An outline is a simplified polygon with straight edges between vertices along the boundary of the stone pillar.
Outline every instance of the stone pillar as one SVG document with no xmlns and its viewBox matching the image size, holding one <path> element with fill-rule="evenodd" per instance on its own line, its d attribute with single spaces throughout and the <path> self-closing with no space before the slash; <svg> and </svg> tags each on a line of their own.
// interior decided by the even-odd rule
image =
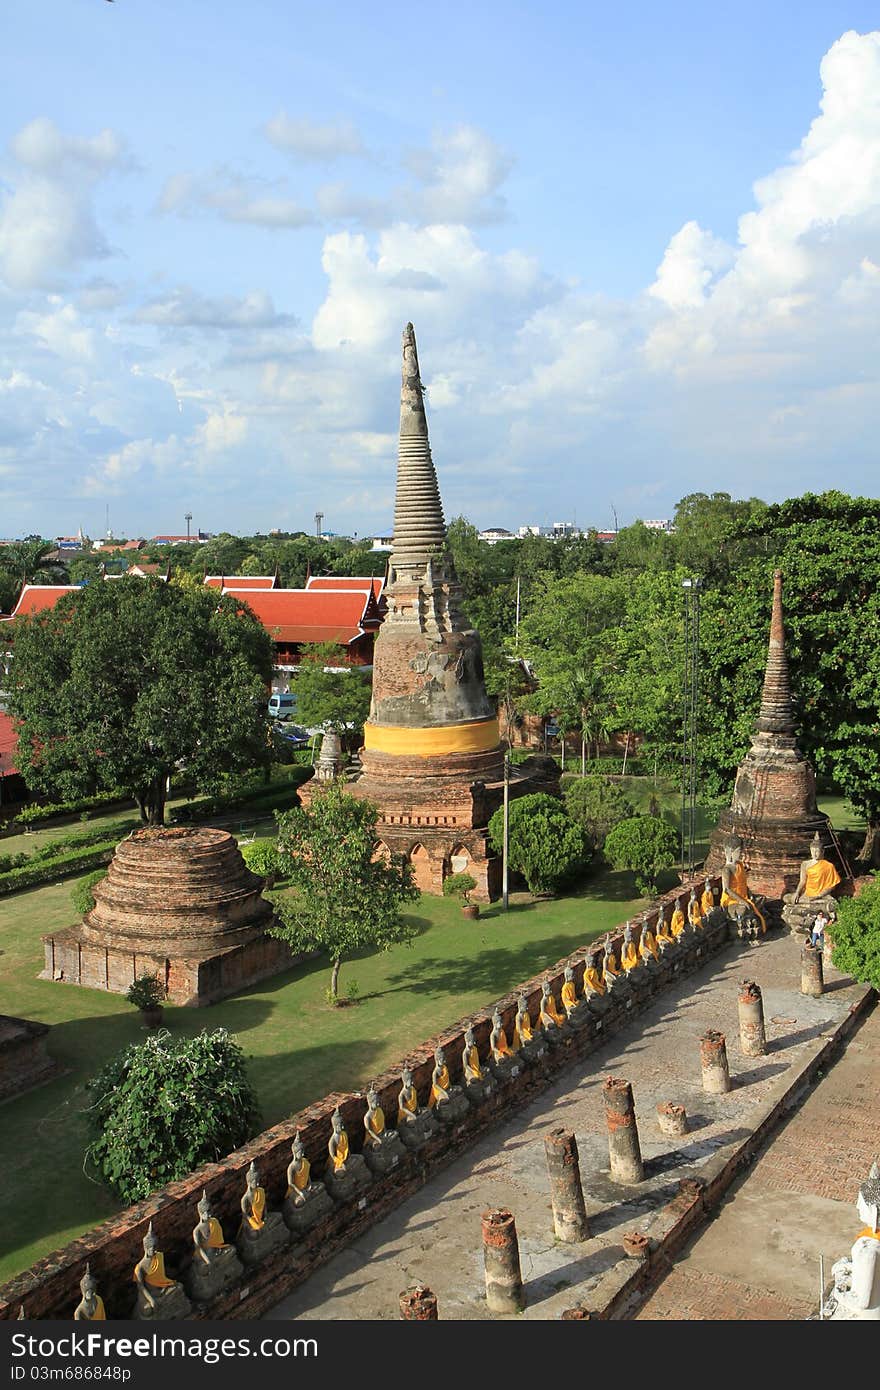
<svg viewBox="0 0 880 1390">
<path fill-rule="evenodd" d="M 426 1286 L 418 1285 L 401 1292 L 399 1296 L 400 1320 L 438 1320 L 437 1296 Z"/>
<path fill-rule="evenodd" d="M 821 949 L 812 947 L 807 941 L 802 948 L 801 957 L 801 993 L 808 996 L 818 997 L 824 993 L 823 956 Z"/>
<path fill-rule="evenodd" d="M 643 1180 L 644 1174 L 633 1103 L 632 1088 L 628 1081 L 609 1077 L 604 1083 L 603 1088 L 609 1144 L 611 1180 L 624 1183 L 637 1183 Z"/>
<path fill-rule="evenodd" d="M 571 1243 L 584 1241 L 590 1236 L 579 1170 L 579 1160 L 577 1142 L 574 1134 L 561 1126 L 551 1131 L 544 1139 L 545 1153 L 549 1172 L 555 1235 L 561 1241 Z"/>
<path fill-rule="evenodd" d="M 726 1040 L 724 1035 L 716 1030 L 709 1030 L 700 1040 L 700 1052 L 703 1090 L 710 1094 L 721 1094 L 729 1092 L 731 1088 L 726 1050 Z"/>
<path fill-rule="evenodd" d="M 521 1275 L 515 1220 L 511 1212 L 505 1209 L 486 1210 L 482 1215 L 482 1232 L 485 1272 L 487 1305 L 492 1312 L 505 1314 L 522 1311 L 525 1306 L 525 1299 Z"/>
<path fill-rule="evenodd" d="M 765 1054 L 765 1035 L 762 994 L 759 986 L 753 981 L 745 980 L 741 982 L 738 998 L 738 1008 L 741 1050 L 746 1057 L 759 1057 Z"/>
<path fill-rule="evenodd" d="M 658 1126 L 663 1134 L 670 1136 L 680 1136 L 687 1133 L 688 1127 L 685 1107 L 670 1101 L 659 1103 L 657 1109 Z"/>
<path fill-rule="evenodd" d="M 824 943 L 822 955 L 823 957 L 823 979 L 824 977 L 824 969 L 833 967 L 833 957 L 834 943 L 826 927 L 824 934 Z"/>
</svg>

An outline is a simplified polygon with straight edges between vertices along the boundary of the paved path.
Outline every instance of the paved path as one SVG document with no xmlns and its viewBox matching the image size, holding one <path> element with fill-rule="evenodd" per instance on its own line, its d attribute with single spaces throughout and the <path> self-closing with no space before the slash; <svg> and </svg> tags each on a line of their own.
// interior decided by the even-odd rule
<svg viewBox="0 0 880 1390">
<path fill-rule="evenodd" d="M 524 1318 L 553 1319 L 577 1302 L 588 1302 L 602 1275 L 622 1258 L 621 1234 L 636 1227 L 650 1232 L 652 1218 L 677 1190 L 679 1178 L 696 1174 L 719 1148 L 745 1135 L 781 1074 L 809 1052 L 816 1039 L 843 1019 L 858 991 L 837 976 L 822 999 L 807 999 L 799 993 L 799 945 L 786 935 L 753 948 L 733 946 L 679 986 L 669 990 L 629 1027 L 555 1082 L 540 1098 L 497 1128 L 390 1215 L 341 1252 L 266 1316 L 277 1319 L 396 1319 L 399 1291 L 417 1282 L 427 1283 L 438 1295 L 441 1319 L 486 1319 L 479 1214 L 488 1207 L 508 1206 L 516 1216 L 527 1302 Z M 543 1146 L 544 1133 L 562 1123 L 576 1131 L 592 1236 L 582 1247 L 561 1245 L 554 1240 Z M 601 1082 L 610 1073 L 633 1082 L 647 1180 L 634 1189 L 610 1182 Z M 758 980 L 764 993 L 769 1053 L 761 1059 L 745 1059 L 738 1053 L 737 985 L 744 976 Z M 839 1184 L 833 1195 L 849 1202 L 866 1166 L 859 1143 L 866 1115 L 853 1107 L 842 1114 L 839 1153 L 825 1165 Z M 709 1027 L 725 1031 L 735 1087 L 727 1096 L 707 1096 L 701 1091 L 698 1038 Z M 783 1231 L 792 1202 L 777 1175 L 772 1218 L 750 1229 L 750 1247 L 771 1267 L 789 1270 Z M 759 1280 L 749 1316 L 792 1316 L 809 1283 Z M 656 1105 L 666 1099 L 685 1104 L 692 1128 L 682 1141 L 662 1137 L 656 1125 Z M 853 1238 L 851 1213 L 826 1199 L 836 1219 L 824 1227 L 828 1254 L 839 1255 Z M 655 1317 L 690 1317 L 700 1290 L 690 1284 L 678 1299 L 681 1313 L 656 1311 Z M 776 1168 L 790 1183 L 800 1162 L 817 1170 L 822 1166 L 803 1153 Z M 757 1299 L 777 1297 L 771 1311 Z M 815 1237 L 815 1220 L 802 1238 Z M 728 1306 L 744 1307 L 732 1295 Z"/>
<path fill-rule="evenodd" d="M 845 1052 L 783 1126 L 752 1168 L 732 1188 L 714 1220 L 696 1236 L 672 1270 L 638 1313 L 640 1319 L 803 1319 L 818 1309 L 819 1253 L 824 1254 L 827 1279 L 832 1261 L 847 1253 L 861 1226 L 854 1207 L 857 1188 L 880 1153 L 880 1009 L 875 1009 L 848 1043 Z"/>
</svg>

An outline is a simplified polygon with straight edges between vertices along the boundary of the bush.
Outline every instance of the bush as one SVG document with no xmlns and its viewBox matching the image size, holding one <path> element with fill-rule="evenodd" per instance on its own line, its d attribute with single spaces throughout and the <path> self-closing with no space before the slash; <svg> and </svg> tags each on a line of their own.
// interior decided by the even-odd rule
<svg viewBox="0 0 880 1390">
<path fill-rule="evenodd" d="M 871 882 L 864 887 L 857 897 L 840 899 L 836 919 L 827 930 L 834 943 L 832 959 L 835 966 L 860 982 L 872 985 L 876 989 L 880 989 L 880 874 L 875 874 Z"/>
<path fill-rule="evenodd" d="M 81 814 L 121 800 L 132 800 L 122 789 L 115 789 L 102 793 L 97 793 L 87 798 L 56 803 L 30 804 L 23 807 L 16 813 L 15 820 L 16 824 L 25 829 L 42 822 L 58 817 Z"/>
<path fill-rule="evenodd" d="M 22 866 L 0 874 L 0 896 L 92 869 L 110 862 L 118 840 L 113 839 L 97 845 L 92 850 L 73 850 L 47 861 L 33 862 L 29 861 Z"/>
<path fill-rule="evenodd" d="M 113 1057 L 86 1086 L 92 1101 L 86 1116 L 95 1138 L 86 1152 L 86 1161 L 120 1199 L 129 1204 L 144 1198 L 166 1184 L 183 1177 L 202 1164 L 223 1158 L 257 1132 L 259 1116 L 255 1095 L 247 1079 L 244 1053 L 224 1028 L 190 1038 L 173 1039 L 165 1029 Z"/>
<path fill-rule="evenodd" d="M 620 822 L 634 816 L 635 809 L 618 786 L 603 777 L 586 777 L 567 780 L 563 787 L 563 794 L 566 810 L 573 821 L 584 829 L 595 851 L 601 851 L 608 833 Z"/>
<path fill-rule="evenodd" d="M 545 794 L 537 793 L 517 798 L 509 804 L 509 868 L 525 877 L 529 890 L 534 893 L 553 892 L 583 871 L 591 857 L 590 844 L 584 831 L 569 818 L 562 802 Z M 489 822 L 490 841 L 496 852 L 503 852 L 503 808 L 498 808 Z"/>
<path fill-rule="evenodd" d="M 249 870 L 265 878 L 276 877 L 280 870 L 280 865 L 276 839 L 268 838 L 258 838 L 250 843 L 241 846 L 241 853 Z"/>
<path fill-rule="evenodd" d="M 469 903 L 469 895 L 476 887 L 476 881 L 473 876 L 465 872 L 459 872 L 447 876 L 443 883 L 443 895 L 451 897 L 458 897 L 463 905 Z"/>
<path fill-rule="evenodd" d="M 154 1009 L 161 1005 L 165 997 L 165 989 L 158 976 L 154 973 L 145 973 L 134 980 L 126 993 L 125 999 L 134 1006 L 142 1010 L 149 1010 Z"/>
<path fill-rule="evenodd" d="M 77 881 L 71 891 L 71 902 L 78 916 L 83 917 L 95 907 L 95 900 L 93 892 L 94 887 L 106 877 L 106 871 L 102 868 L 94 871 Z"/>
<path fill-rule="evenodd" d="M 633 817 L 622 821 L 608 833 L 604 848 L 605 856 L 614 868 L 631 870 L 635 873 L 637 890 L 644 896 L 651 896 L 657 892 L 656 878 L 659 873 L 675 864 L 678 847 L 678 837 L 672 826 L 655 816 L 647 815 Z"/>
</svg>

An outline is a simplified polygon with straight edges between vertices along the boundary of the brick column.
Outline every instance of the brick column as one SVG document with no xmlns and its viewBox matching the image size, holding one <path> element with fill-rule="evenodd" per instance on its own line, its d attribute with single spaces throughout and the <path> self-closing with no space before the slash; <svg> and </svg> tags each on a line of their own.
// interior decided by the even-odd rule
<svg viewBox="0 0 880 1390">
<path fill-rule="evenodd" d="M 426 1286 L 418 1285 L 401 1292 L 399 1296 L 400 1320 L 438 1320 L 437 1296 Z"/>
<path fill-rule="evenodd" d="M 808 942 L 803 945 L 801 956 L 801 994 L 813 997 L 820 997 L 824 992 L 823 959 L 822 950 L 812 947 Z"/>
<path fill-rule="evenodd" d="M 555 1234 L 560 1241 L 571 1243 L 584 1241 L 590 1236 L 579 1170 L 579 1159 L 577 1142 L 574 1134 L 562 1127 L 553 1130 L 545 1137 L 544 1144 L 550 1182 Z"/>
<path fill-rule="evenodd" d="M 762 994 L 759 986 L 753 981 L 745 980 L 741 982 L 738 998 L 738 1008 L 741 1050 L 746 1057 L 757 1057 L 765 1054 L 765 1035 Z"/>
<path fill-rule="evenodd" d="M 490 1311 L 503 1314 L 522 1311 L 526 1303 L 522 1282 L 515 1220 L 511 1212 L 505 1209 L 486 1210 L 482 1215 L 482 1232 L 487 1302 Z"/>
<path fill-rule="evenodd" d="M 611 1179 L 623 1183 L 637 1183 L 643 1180 L 644 1174 L 634 1108 L 631 1084 L 625 1080 L 608 1077 L 603 1086 L 603 1093 L 608 1133 Z"/>
<path fill-rule="evenodd" d="M 721 1094 L 729 1092 L 731 1088 L 726 1050 L 726 1040 L 723 1034 L 715 1030 L 709 1030 L 700 1040 L 700 1052 L 703 1090 L 710 1094 Z"/>
<path fill-rule="evenodd" d="M 670 1136 L 680 1136 L 686 1134 L 688 1130 L 687 1117 L 685 1107 L 670 1101 L 659 1103 L 657 1109 L 658 1126 L 663 1134 Z"/>
</svg>

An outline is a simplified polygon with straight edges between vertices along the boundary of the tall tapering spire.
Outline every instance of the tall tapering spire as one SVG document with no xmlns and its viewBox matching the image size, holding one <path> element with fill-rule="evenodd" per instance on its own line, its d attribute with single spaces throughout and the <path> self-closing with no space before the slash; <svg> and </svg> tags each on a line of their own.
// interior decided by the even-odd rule
<svg viewBox="0 0 880 1390">
<path fill-rule="evenodd" d="M 791 694 L 782 607 L 782 571 L 777 569 L 774 573 L 774 585 L 768 655 L 760 711 L 756 724 L 757 732 L 794 736 L 795 731 L 795 720 Z"/>
<path fill-rule="evenodd" d="M 436 474 L 432 463 L 413 323 L 408 323 L 403 333 L 402 370 L 398 467 L 394 521 L 394 542 L 391 560 L 394 570 L 422 570 L 430 557 L 445 551 L 446 531 Z"/>
</svg>

